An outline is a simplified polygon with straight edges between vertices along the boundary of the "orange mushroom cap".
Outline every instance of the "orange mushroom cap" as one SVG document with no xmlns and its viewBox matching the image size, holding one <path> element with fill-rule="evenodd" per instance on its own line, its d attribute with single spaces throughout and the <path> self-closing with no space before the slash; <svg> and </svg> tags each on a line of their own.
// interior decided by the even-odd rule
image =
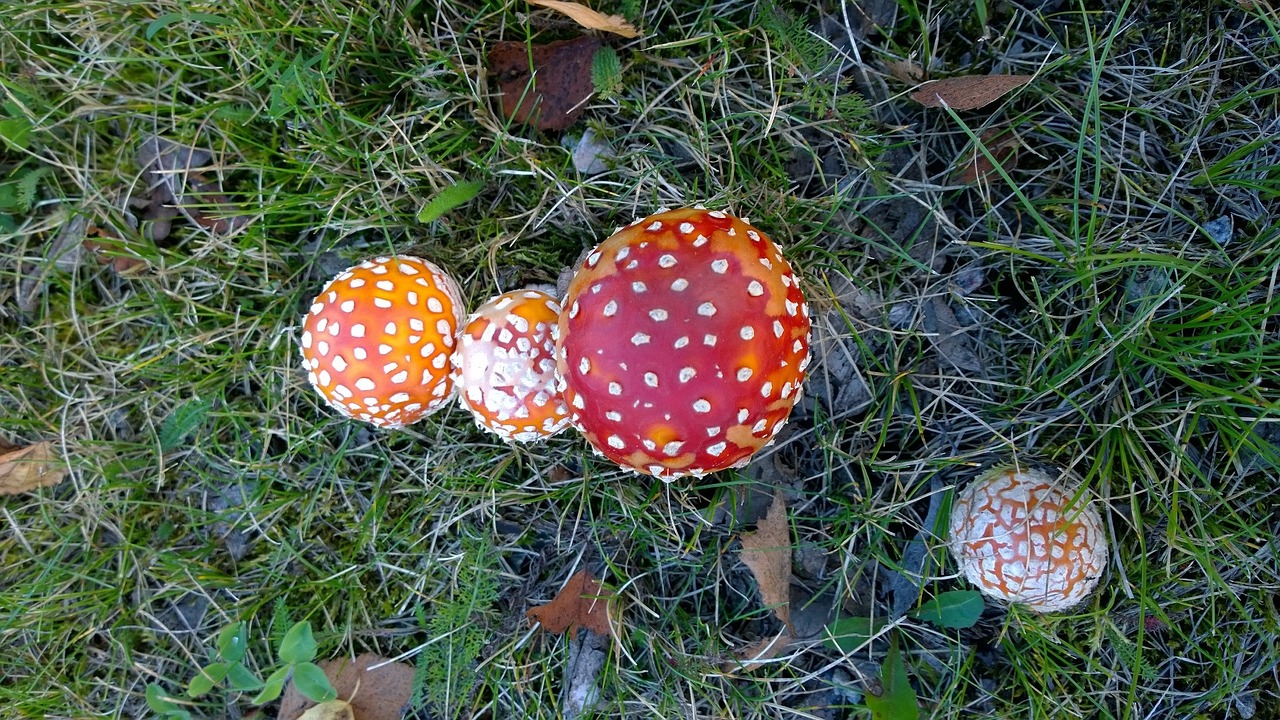
<svg viewBox="0 0 1280 720">
<path fill-rule="evenodd" d="M 300 351 L 311 383 L 331 407 L 343 415 L 392 429 L 416 422 L 443 406 L 452 396 L 449 359 L 462 315 L 461 293 L 455 281 L 433 263 L 412 256 L 378 257 L 339 273 L 319 292 L 303 322 Z"/>
<path fill-rule="evenodd" d="M 779 432 L 798 398 L 809 360 L 809 312 L 797 278 L 775 244 L 762 231 L 724 212 L 682 208 L 652 215 L 616 232 L 590 253 L 569 286 L 558 325 L 557 362 L 563 391 L 574 424 L 595 449 L 623 467 L 669 480 L 744 465 Z"/>
<path fill-rule="evenodd" d="M 471 411 L 479 426 L 507 440 L 530 442 L 550 437 L 569 426 L 568 409 L 555 384 L 554 331 L 561 307 L 548 293 L 535 290 L 522 290 L 504 293 L 486 302 L 468 319 L 459 336 L 458 348 L 453 357 L 454 380 L 460 391 L 460 402 Z"/>
<path fill-rule="evenodd" d="M 985 594 L 1005 601 L 1021 603 L 1038 612 L 1052 612 L 1070 608 L 1085 598 L 1098 583 L 1107 563 L 1107 545 L 1098 510 L 1076 487 L 1041 470 L 1007 467 L 998 467 L 973 481 L 955 499 L 950 520 L 950 549 L 964 575 Z"/>
</svg>

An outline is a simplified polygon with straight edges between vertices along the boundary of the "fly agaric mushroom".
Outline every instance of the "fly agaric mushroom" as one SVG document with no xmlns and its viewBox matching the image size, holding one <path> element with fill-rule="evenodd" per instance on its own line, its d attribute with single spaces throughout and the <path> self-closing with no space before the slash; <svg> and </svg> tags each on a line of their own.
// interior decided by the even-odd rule
<svg viewBox="0 0 1280 720">
<path fill-rule="evenodd" d="M 809 359 L 809 312 L 797 278 L 773 242 L 758 229 L 726 213 L 698 208 L 663 211 L 622 228 L 591 251 L 569 285 L 558 325 L 557 360 L 560 382 L 573 422 L 595 449 L 625 468 L 669 480 L 743 466 L 780 431 L 798 397 Z"/>
<path fill-rule="evenodd" d="M 464 306 L 457 283 L 432 262 L 411 256 L 378 257 L 339 273 L 320 291 L 304 320 L 300 351 L 311 383 L 331 407 L 346 416 L 363 420 L 376 426 L 394 428 L 416 422 L 443 406 L 453 396 L 449 361 Z"/>
<path fill-rule="evenodd" d="M 535 290 L 522 290 L 504 293 L 486 302 L 468 319 L 459 336 L 458 348 L 453 357 L 454 381 L 460 390 L 460 402 L 471 411 L 479 426 L 507 440 L 530 442 L 552 436 L 568 426 L 568 409 L 555 386 L 554 331 L 561 307 L 548 293 Z"/>
<path fill-rule="evenodd" d="M 1041 470 L 1005 466 L 994 469 L 972 482 L 956 497 L 950 520 L 950 549 L 964 575 L 985 594 L 1005 601 L 1022 603 L 1036 612 L 1052 612 L 1070 608 L 1083 600 L 1096 585 L 1107 563 L 1107 545 L 1097 509 L 1078 488 Z"/>
</svg>

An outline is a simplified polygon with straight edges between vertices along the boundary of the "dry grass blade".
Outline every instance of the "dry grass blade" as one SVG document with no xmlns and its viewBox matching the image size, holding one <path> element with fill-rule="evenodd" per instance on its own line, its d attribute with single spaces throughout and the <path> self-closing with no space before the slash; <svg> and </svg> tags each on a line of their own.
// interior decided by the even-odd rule
<svg viewBox="0 0 1280 720">
<path fill-rule="evenodd" d="M 765 637 L 734 652 L 735 660 L 724 663 L 721 668 L 723 672 L 752 672 L 763 666 L 767 661 L 775 658 L 787 650 L 795 640 L 791 635 L 784 631 L 777 635 Z"/>
<path fill-rule="evenodd" d="M 605 15 L 580 4 L 558 0 L 528 0 L 529 4 L 555 10 L 566 15 L 584 27 L 591 29 L 612 33 L 628 38 L 634 38 L 641 35 L 636 27 L 620 15 Z"/>
<path fill-rule="evenodd" d="M 927 107 L 949 107 L 955 110 L 970 110 L 982 107 L 1004 96 L 1013 90 L 1026 84 L 1034 78 L 1030 75 L 983 75 L 957 77 L 934 81 L 927 83 L 911 95 L 913 99 Z"/>
</svg>

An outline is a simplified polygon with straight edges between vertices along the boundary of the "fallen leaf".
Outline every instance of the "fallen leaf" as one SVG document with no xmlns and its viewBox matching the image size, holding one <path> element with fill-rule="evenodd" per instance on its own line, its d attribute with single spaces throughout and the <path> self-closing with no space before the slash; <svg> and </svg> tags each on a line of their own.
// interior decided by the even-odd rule
<svg viewBox="0 0 1280 720">
<path fill-rule="evenodd" d="M 756 532 L 744 533 L 741 538 L 742 546 L 741 558 L 756 578 L 763 603 L 773 608 L 774 613 L 786 627 L 788 634 L 795 634 L 791 624 L 789 607 L 792 570 L 792 551 L 786 505 L 781 489 L 776 489 L 773 500 L 766 515 L 758 522 Z"/>
<path fill-rule="evenodd" d="M 56 457 L 52 443 L 44 441 L 23 448 L 0 450 L 0 495 L 13 495 L 58 484 L 65 476 L 66 470 L 60 459 Z"/>
<path fill-rule="evenodd" d="M 136 154 L 137 163 L 145 169 L 144 176 L 148 181 L 148 191 L 143 197 L 149 206 L 169 206 L 177 212 L 170 214 L 159 211 L 155 219 L 167 221 L 161 228 L 166 236 L 168 232 L 167 220 L 179 214 L 184 215 L 193 223 L 221 235 L 229 234 L 248 224 L 248 218 L 240 213 L 222 192 L 219 180 L 210 178 L 196 169 L 211 164 L 214 158 L 212 151 L 180 144 L 152 134 L 140 144 Z M 149 219 L 144 212 L 144 220 Z"/>
<path fill-rule="evenodd" d="M 147 261 L 134 254 L 125 240 L 109 230 L 90 223 L 87 231 L 88 237 L 83 242 L 83 248 L 93 255 L 99 264 L 109 266 L 118 274 L 124 276 L 137 275 L 149 267 Z"/>
<path fill-rule="evenodd" d="M 924 75 L 924 69 L 919 65 L 909 60 L 887 60 L 884 64 L 889 75 L 900 82 L 907 84 L 914 84 L 920 81 Z"/>
<path fill-rule="evenodd" d="M 589 571 L 584 569 L 572 576 L 552 601 L 544 605 L 529 609 L 526 614 L 531 621 L 541 623 L 544 629 L 555 634 L 565 634 L 567 630 L 570 638 L 577 638 L 578 627 L 586 628 L 599 635 L 606 636 L 614 635 L 615 622 L 613 616 L 614 597 L 612 591 L 605 589 Z"/>
<path fill-rule="evenodd" d="M 507 118 L 544 130 L 561 131 L 572 125 L 585 112 L 586 103 L 594 91 L 592 76 L 592 58 L 601 42 L 588 36 L 575 39 L 528 46 L 519 42 L 498 42 L 488 54 L 490 70 L 496 77 L 500 88 L 502 113 Z"/>
<path fill-rule="evenodd" d="M 350 704 L 342 700 L 334 700 L 315 705 L 299 716 L 298 720 L 355 720 Z"/>
<path fill-rule="evenodd" d="M 578 3 L 558 0 L 528 0 L 529 4 L 555 10 L 566 15 L 585 28 L 604 31 L 628 38 L 635 38 L 640 34 L 636 27 L 620 15 L 605 15 Z"/>
<path fill-rule="evenodd" d="M 1017 141 L 1013 134 L 995 129 L 987 129 L 980 137 L 981 144 L 985 146 L 998 163 L 1008 171 L 1016 167 L 1017 157 Z M 959 184 L 973 184 L 992 175 L 997 175 L 995 165 L 976 146 L 970 149 L 968 162 L 957 170 L 952 177 L 952 181 Z"/>
<path fill-rule="evenodd" d="M 1034 78 L 1029 75 L 975 75 L 949 78 L 927 83 L 910 95 L 913 99 L 927 107 L 939 107 L 948 106 L 954 110 L 969 110 L 982 107 L 1002 97 L 1013 90 L 1026 84 Z"/>
<path fill-rule="evenodd" d="M 374 653 L 364 653 L 354 659 L 338 658 L 320 662 L 319 666 L 337 692 L 338 700 L 326 704 L 342 701 L 349 704 L 350 715 L 318 716 L 326 720 L 353 717 L 357 720 L 399 720 L 412 697 L 415 669 L 403 663 L 392 662 Z M 291 681 L 282 697 L 278 720 L 316 720 L 303 713 L 319 706 L 300 693 Z"/>
</svg>

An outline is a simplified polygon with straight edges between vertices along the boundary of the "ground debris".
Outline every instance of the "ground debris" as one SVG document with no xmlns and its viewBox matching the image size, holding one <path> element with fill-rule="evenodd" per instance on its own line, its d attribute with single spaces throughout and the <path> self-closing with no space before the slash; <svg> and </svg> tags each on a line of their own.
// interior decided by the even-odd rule
<svg viewBox="0 0 1280 720">
<path fill-rule="evenodd" d="M 789 633 L 794 634 L 790 617 L 790 586 L 792 571 L 792 550 L 786 502 L 780 488 L 775 491 L 773 500 L 767 513 L 759 522 L 755 532 L 744 533 L 741 537 L 742 548 L 741 559 L 753 573 L 759 586 L 762 602 L 773 609 L 774 613 L 786 627 Z"/>
<path fill-rule="evenodd" d="M 619 35 L 628 38 L 637 38 L 640 34 L 635 26 L 620 15 L 605 15 L 578 3 L 559 0 L 527 0 L 529 4 L 554 10 L 564 14 L 585 28 Z"/>
<path fill-rule="evenodd" d="M 616 153 L 607 139 L 600 138 L 593 129 L 587 128 L 579 138 L 564 137 L 561 142 L 562 146 L 571 151 L 573 165 L 578 172 L 584 175 L 595 175 L 606 172 L 609 168 L 607 161 L 612 161 L 616 159 Z"/>
<path fill-rule="evenodd" d="M 953 77 L 927 83 L 910 96 L 926 107 L 947 107 L 960 111 L 980 108 L 1000 98 L 1031 81 L 1034 76 L 1026 75 L 1002 75 L 996 74 Z"/>
<path fill-rule="evenodd" d="M 55 452 L 53 444 L 47 440 L 24 447 L 15 448 L 0 446 L 0 495 L 14 495 L 58 484 L 65 476 L 67 469 Z"/>
<path fill-rule="evenodd" d="M 580 633 L 570 641 L 569 657 L 565 667 L 561 703 L 561 712 L 563 717 L 570 720 L 590 714 L 595 707 L 600 697 L 600 688 L 598 680 L 606 661 L 609 638 L 588 629 Z"/>
<path fill-rule="evenodd" d="M 980 136 L 979 140 L 957 159 L 957 168 L 950 178 L 952 182 L 960 184 L 976 184 L 983 181 L 998 179 L 997 164 L 1007 172 L 1013 170 L 1017 164 L 1018 141 L 1012 132 L 995 128 L 986 129 Z M 979 144 L 987 148 L 995 162 L 994 164 L 979 148 Z"/>
<path fill-rule="evenodd" d="M 830 414 L 842 416 L 859 411 L 871 402 L 871 394 L 866 380 L 862 374 L 859 361 L 861 350 L 854 336 L 864 329 L 877 326 L 877 320 L 883 309 L 883 301 L 878 294 L 857 285 L 843 275 L 831 274 L 828 279 L 837 306 L 818 315 L 814 323 L 813 355 L 814 362 L 809 375 L 807 390 Z"/>
<path fill-rule="evenodd" d="M 181 214 L 194 224 L 219 235 L 227 235 L 242 229 L 248 222 L 248 217 L 237 213 L 236 209 L 222 192 L 220 180 L 211 178 L 198 168 L 206 168 L 214 159 L 212 151 L 183 145 L 152 134 L 141 142 L 136 153 L 136 160 L 144 170 L 144 177 L 148 182 L 147 192 L 138 200 L 130 200 L 131 204 L 139 202 L 145 210 L 143 220 L 149 219 L 154 223 L 150 234 L 158 240 L 168 236 L 170 218 Z M 166 205 L 173 209 L 172 213 L 161 208 Z"/>
<path fill-rule="evenodd" d="M 593 93 L 592 58 L 601 45 L 599 40 L 589 37 L 579 38 L 529 46 L 520 42 L 499 42 L 490 51 L 488 57 L 490 71 L 498 81 L 501 97 L 501 111 L 506 118 L 544 130 L 561 131 L 575 123 L 585 110 L 587 102 Z M 535 69 L 537 74 L 536 83 L 533 76 Z"/>
<path fill-rule="evenodd" d="M 530 621 L 539 623 L 547 630 L 555 634 L 568 634 L 571 639 L 576 638 L 580 628 L 590 630 L 602 636 L 617 635 L 617 621 L 614 615 L 614 596 L 611 590 L 605 589 L 589 570 L 582 569 L 571 577 L 552 601 L 544 605 L 528 609 L 526 614 Z"/>
<path fill-rule="evenodd" d="M 954 313 L 943 296 L 933 296 L 923 306 L 923 329 L 933 336 L 933 346 L 941 367 L 950 367 L 969 374 L 982 375 L 982 364 L 974 348 L 973 340 L 964 328 L 960 327 Z"/>
<path fill-rule="evenodd" d="M 336 658 L 318 663 L 337 693 L 338 700 L 348 703 L 351 714 L 357 720 L 400 720 L 413 693 L 415 671 L 411 666 L 390 660 L 373 653 L 365 653 L 354 658 Z M 282 697 L 278 720 L 300 720 L 309 709 L 318 706 L 308 699 L 290 682 Z M 344 717 L 329 715 L 324 717 Z"/>
</svg>

